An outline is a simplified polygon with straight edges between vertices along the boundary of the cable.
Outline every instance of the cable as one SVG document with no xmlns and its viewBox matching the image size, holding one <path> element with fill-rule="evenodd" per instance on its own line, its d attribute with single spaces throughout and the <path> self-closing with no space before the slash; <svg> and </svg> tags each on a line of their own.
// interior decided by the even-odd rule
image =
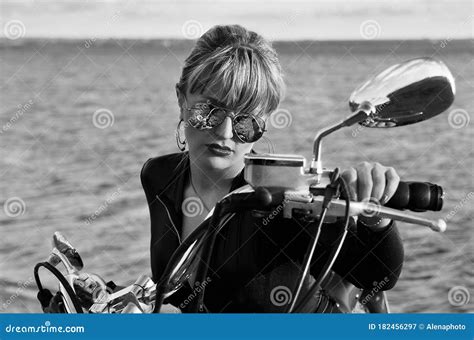
<svg viewBox="0 0 474 340">
<path fill-rule="evenodd" d="M 300 302 L 295 308 L 294 310 L 298 310 L 300 308 L 312 297 L 316 290 L 320 288 L 321 284 L 324 280 L 328 274 L 335 262 L 339 254 L 348 232 L 348 228 L 350 219 L 349 210 L 350 212 L 350 198 L 349 191 L 346 181 L 341 177 L 336 178 L 342 186 L 346 203 L 345 212 L 344 230 L 342 234 L 338 245 L 330 255 L 330 259 L 323 268 L 319 276 Z"/>
<path fill-rule="evenodd" d="M 315 249 L 319 240 L 322 228 L 330 203 L 333 197 L 337 194 L 338 188 L 339 169 L 337 168 L 331 173 L 330 184 L 325 188 L 324 195 L 324 199 L 322 203 L 321 211 L 315 237 L 308 247 L 303 264 L 304 262 L 304 268 L 303 272 L 300 276 L 298 283 L 292 294 L 293 298 L 292 302 L 285 312 L 289 313 L 293 312 L 298 299 L 301 293 L 302 288 L 306 277 L 310 269 L 312 259 L 314 255 Z"/>
<path fill-rule="evenodd" d="M 83 313 L 81 305 L 74 291 L 61 272 L 48 262 L 41 262 L 36 264 L 34 268 L 34 275 L 37 286 L 40 292 L 38 293 L 40 294 L 46 291 L 43 287 L 41 281 L 39 277 L 39 268 L 43 267 L 49 270 L 60 282 L 65 289 L 71 300 L 77 313 Z"/>
<path fill-rule="evenodd" d="M 298 279 L 298 284 L 293 292 L 292 296 L 294 296 L 293 300 L 286 312 L 288 313 L 292 313 L 294 309 L 299 296 L 305 279 L 309 271 L 312 258 L 314 254 L 315 249 L 320 236 L 323 222 L 328 209 L 326 206 L 323 210 L 320 216 L 319 222 L 316 230 L 316 234 L 313 242 L 309 246 L 305 258 L 304 262 L 305 264 L 303 272 L 300 276 L 299 281 Z"/>
</svg>

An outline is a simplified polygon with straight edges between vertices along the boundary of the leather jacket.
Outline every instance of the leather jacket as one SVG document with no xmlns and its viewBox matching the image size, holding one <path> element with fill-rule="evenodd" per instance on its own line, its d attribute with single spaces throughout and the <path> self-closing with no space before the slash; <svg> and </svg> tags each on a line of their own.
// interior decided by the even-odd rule
<svg viewBox="0 0 474 340">
<path fill-rule="evenodd" d="M 250 212 L 244 212 L 236 215 L 221 231 L 217 239 L 210 268 L 212 279 L 207 287 L 204 301 L 207 309 L 212 312 L 282 312 L 286 306 L 279 303 L 273 294 L 277 288 L 292 290 L 301 271 L 301 265 L 309 240 L 307 231 L 310 225 L 293 220 L 284 219 L 280 216 L 265 224 Z M 190 172 L 188 151 L 148 159 L 141 170 L 141 179 L 149 207 L 151 223 L 151 258 L 152 278 L 156 283 L 160 280 L 173 253 L 182 242 L 182 205 L 184 191 Z M 344 280 L 362 289 L 374 289 L 374 283 L 383 283 L 379 290 L 388 290 L 394 286 L 400 274 L 403 262 L 403 245 L 393 221 L 388 228 L 380 232 L 371 231 L 361 224 L 352 223 L 340 254 L 333 267 L 334 272 Z M 304 289 L 308 288 L 329 257 L 331 246 L 336 244 L 342 222 L 325 224 L 310 271 L 311 275 L 306 280 Z M 309 307 L 311 311 L 328 312 L 338 312 L 335 301 L 321 289 L 313 298 L 313 304 Z M 246 184 L 242 172 L 232 180 L 231 192 Z M 175 306 L 183 305 L 178 301 L 174 301 Z"/>
</svg>

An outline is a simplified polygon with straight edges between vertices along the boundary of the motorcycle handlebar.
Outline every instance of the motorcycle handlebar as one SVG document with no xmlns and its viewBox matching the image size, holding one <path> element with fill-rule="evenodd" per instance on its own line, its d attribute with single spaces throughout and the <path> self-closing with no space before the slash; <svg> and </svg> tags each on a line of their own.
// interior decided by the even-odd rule
<svg viewBox="0 0 474 340">
<path fill-rule="evenodd" d="M 442 187 L 428 182 L 403 182 L 401 181 L 395 193 L 385 205 L 387 207 L 400 210 L 409 210 L 417 212 L 421 212 L 429 210 L 434 211 L 441 211 L 443 204 L 443 197 L 444 195 Z M 272 205 L 276 205 L 281 203 L 283 199 L 283 193 L 275 195 L 271 193 L 263 187 L 257 187 L 253 193 L 242 193 L 229 196 L 226 200 L 230 211 L 234 211 L 264 208 Z"/>
</svg>

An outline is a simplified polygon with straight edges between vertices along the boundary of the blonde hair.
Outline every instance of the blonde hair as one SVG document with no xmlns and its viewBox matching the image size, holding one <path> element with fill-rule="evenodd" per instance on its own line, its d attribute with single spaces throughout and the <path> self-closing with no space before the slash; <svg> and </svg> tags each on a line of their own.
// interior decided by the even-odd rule
<svg viewBox="0 0 474 340">
<path fill-rule="evenodd" d="M 202 35 L 198 40 L 191 53 L 185 61 L 181 77 L 177 86 L 184 95 L 189 88 L 189 92 L 202 94 L 205 90 L 209 91 L 213 90 L 212 95 L 219 99 L 222 104 L 238 112 L 244 112 L 259 115 L 271 114 L 278 106 L 285 92 L 285 86 L 280 64 L 276 52 L 269 42 L 255 32 L 250 31 L 239 25 L 228 25 L 224 26 L 215 26 Z"/>
</svg>

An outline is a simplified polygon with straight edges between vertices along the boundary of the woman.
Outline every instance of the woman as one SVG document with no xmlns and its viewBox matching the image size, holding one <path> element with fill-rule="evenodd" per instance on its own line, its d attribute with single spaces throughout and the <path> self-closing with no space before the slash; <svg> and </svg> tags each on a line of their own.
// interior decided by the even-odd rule
<svg viewBox="0 0 474 340">
<path fill-rule="evenodd" d="M 174 250 L 199 226 L 213 206 L 229 192 L 247 183 L 243 180 L 244 155 L 252 151 L 253 145 L 264 133 L 266 120 L 277 108 L 284 92 L 284 83 L 276 51 L 261 36 L 238 25 L 213 27 L 200 38 L 186 61 L 176 90 L 180 112 L 177 130 L 177 143 L 182 152 L 149 159 L 142 169 L 141 178 L 150 209 L 151 225 L 151 264 L 154 282 L 159 281 Z M 277 286 L 292 287 L 301 270 L 300 265 L 308 240 L 305 227 L 293 221 L 278 219 L 265 227 L 248 212 L 236 216 L 222 232 L 216 242 L 205 299 L 206 308 L 213 312 L 277 312 L 286 307 L 276 303 L 271 295 Z M 353 225 L 334 267 L 335 272 L 358 287 L 371 289 L 374 282 L 385 282 L 383 289 L 391 289 L 398 279 L 403 261 L 403 247 L 393 222 L 375 217 L 360 217 L 357 225 Z M 394 170 L 375 163 L 364 163 L 356 167 L 348 169 L 341 174 L 349 184 L 353 200 L 362 201 L 372 197 L 386 203 L 398 187 L 399 178 Z M 327 235 L 321 241 L 317 259 L 310 270 L 314 278 L 326 260 L 330 246 L 335 240 L 335 235 Z M 321 291 L 314 298 L 313 311 L 333 311 L 335 306 L 328 303 L 321 308 Z M 182 302 L 174 300 L 174 305 L 186 310 Z M 198 213 L 193 209 L 192 203 L 199 202 Z"/>
</svg>

